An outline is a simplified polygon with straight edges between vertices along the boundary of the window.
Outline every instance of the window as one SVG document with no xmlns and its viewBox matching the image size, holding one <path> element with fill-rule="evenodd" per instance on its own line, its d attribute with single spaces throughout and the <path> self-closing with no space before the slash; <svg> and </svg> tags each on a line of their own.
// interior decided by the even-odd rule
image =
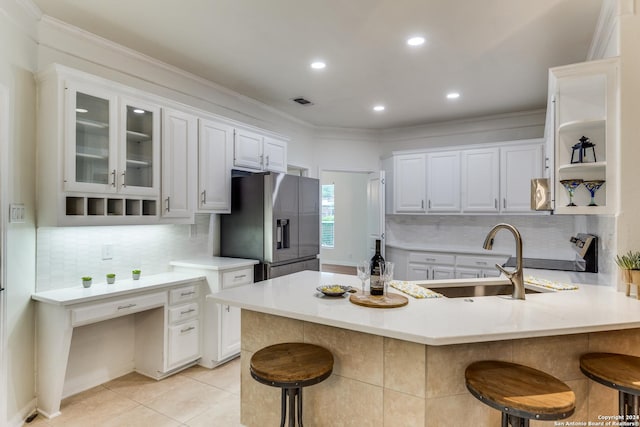
<svg viewBox="0 0 640 427">
<path fill-rule="evenodd" d="M 322 225 L 321 232 L 321 245 L 324 247 L 334 248 L 334 207 L 335 203 L 334 190 L 334 184 L 329 184 L 327 185 L 322 185 L 322 208 L 321 215 L 322 219 L 321 221 Z"/>
</svg>

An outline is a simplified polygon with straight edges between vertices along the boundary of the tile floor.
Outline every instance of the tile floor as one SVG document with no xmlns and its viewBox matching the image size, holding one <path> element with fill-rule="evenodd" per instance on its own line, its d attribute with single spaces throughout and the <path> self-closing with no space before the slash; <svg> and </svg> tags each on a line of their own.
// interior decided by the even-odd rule
<svg viewBox="0 0 640 427">
<path fill-rule="evenodd" d="M 31 423 L 25 423 L 24 427 L 46 427 L 50 426 L 71 427 L 103 426 L 108 427 L 172 427 L 176 426 L 203 427 L 240 427 L 240 359 L 238 358 L 211 370 L 197 365 L 161 381 L 156 381 L 136 373 L 131 373 L 63 400 L 61 408 L 61 415 L 49 421 L 39 414 Z"/>
</svg>

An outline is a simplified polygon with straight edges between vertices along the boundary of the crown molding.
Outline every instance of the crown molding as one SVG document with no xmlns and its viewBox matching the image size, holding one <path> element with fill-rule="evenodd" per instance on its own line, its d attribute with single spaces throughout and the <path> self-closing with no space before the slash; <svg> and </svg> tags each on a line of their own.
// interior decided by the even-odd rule
<svg viewBox="0 0 640 427">
<path fill-rule="evenodd" d="M 22 9 L 26 11 L 28 15 L 36 20 L 42 19 L 43 13 L 40 8 L 31 0 L 13 0 L 22 7 Z"/>
<path fill-rule="evenodd" d="M 315 128 L 315 126 L 305 121 L 295 117 L 255 99 L 241 94 L 214 82 L 182 69 L 137 51 L 55 18 L 44 14 L 40 20 L 42 24 L 51 26 L 57 30 L 78 38 L 83 39 L 89 43 L 116 53 L 179 76 L 192 82 L 254 106 L 285 119 L 308 128 Z M 60 46 L 52 46 L 41 40 L 41 44 L 74 56 L 74 52 L 63 51 Z M 195 94 L 183 93 L 189 96 L 198 98 L 211 104 L 212 101 Z M 140 79 L 138 75 L 131 74 L 124 70 L 110 67 L 116 71 Z M 162 86 L 168 89 L 176 91 L 174 87 Z M 229 110 L 229 108 L 222 105 L 216 104 L 218 106 Z M 232 110 L 237 113 L 246 114 L 238 111 Z M 151 81 L 149 83 L 159 84 Z M 105 64 L 97 64 L 105 66 Z"/>
<path fill-rule="evenodd" d="M 612 42 L 612 38 L 614 38 L 616 54 L 619 54 L 619 43 L 617 35 L 618 31 L 618 19 L 619 15 L 618 4 L 618 0 L 603 0 L 595 31 L 587 55 L 587 60 L 595 60 L 604 58 L 608 45 Z"/>
</svg>

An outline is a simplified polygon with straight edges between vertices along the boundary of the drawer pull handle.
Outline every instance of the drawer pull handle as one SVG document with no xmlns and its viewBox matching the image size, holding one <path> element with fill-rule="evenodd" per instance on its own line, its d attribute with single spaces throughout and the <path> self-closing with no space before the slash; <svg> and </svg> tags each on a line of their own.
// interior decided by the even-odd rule
<svg viewBox="0 0 640 427">
<path fill-rule="evenodd" d="M 241 279 L 247 277 L 247 275 L 245 274 L 242 275 L 234 276 L 234 279 Z"/>
<path fill-rule="evenodd" d="M 476 261 L 476 264 L 479 265 L 487 265 L 487 262 L 481 261 Z"/>
<path fill-rule="evenodd" d="M 180 314 L 183 315 L 191 313 L 196 311 L 196 309 L 192 308 L 191 309 L 183 311 L 182 310 Z"/>
<path fill-rule="evenodd" d="M 136 306 L 138 304 L 132 304 L 134 303 L 122 306 L 118 306 L 117 309 L 119 310 L 128 309 Z"/>
<path fill-rule="evenodd" d="M 425 261 L 435 262 L 437 260 L 434 258 L 425 258 Z"/>
<path fill-rule="evenodd" d="M 195 291 L 190 291 L 188 292 L 182 292 L 180 295 L 184 297 L 184 296 L 188 296 L 192 295 L 196 293 Z"/>
<path fill-rule="evenodd" d="M 181 333 L 185 333 L 195 329 L 195 327 L 194 326 L 190 326 L 186 328 L 180 330 Z"/>
</svg>

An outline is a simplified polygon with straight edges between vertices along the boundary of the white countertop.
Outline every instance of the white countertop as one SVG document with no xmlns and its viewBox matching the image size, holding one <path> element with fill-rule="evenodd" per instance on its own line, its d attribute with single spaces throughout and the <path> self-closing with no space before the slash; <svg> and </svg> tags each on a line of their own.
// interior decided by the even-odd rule
<svg viewBox="0 0 640 427">
<path fill-rule="evenodd" d="M 204 256 L 194 258 L 171 261 L 170 265 L 174 266 L 192 268 L 197 268 L 209 270 L 225 270 L 245 267 L 252 266 L 260 262 L 257 260 L 236 258 Z"/>
<path fill-rule="evenodd" d="M 442 345 L 570 334 L 640 327 L 640 301 L 618 292 L 612 286 L 579 285 L 578 290 L 526 294 L 526 300 L 512 300 L 510 296 L 473 297 L 471 302 L 466 298 L 415 299 L 409 296 L 409 305 L 400 308 L 384 309 L 361 307 L 349 302 L 348 297 L 332 298 L 322 296 L 315 289 L 319 285 L 342 284 L 360 288 L 360 280 L 355 276 L 305 271 L 262 282 L 225 290 L 207 297 L 217 302 L 260 312 L 429 345 Z"/>
<path fill-rule="evenodd" d="M 202 275 L 185 272 L 170 272 L 146 276 L 142 275 L 139 280 L 127 279 L 121 280 L 117 278 L 114 284 L 99 283 L 95 284 L 88 288 L 84 288 L 80 282 L 77 287 L 72 287 L 45 291 L 32 294 L 32 299 L 42 302 L 63 306 L 87 302 L 114 297 L 149 291 L 205 279 Z"/>
</svg>

